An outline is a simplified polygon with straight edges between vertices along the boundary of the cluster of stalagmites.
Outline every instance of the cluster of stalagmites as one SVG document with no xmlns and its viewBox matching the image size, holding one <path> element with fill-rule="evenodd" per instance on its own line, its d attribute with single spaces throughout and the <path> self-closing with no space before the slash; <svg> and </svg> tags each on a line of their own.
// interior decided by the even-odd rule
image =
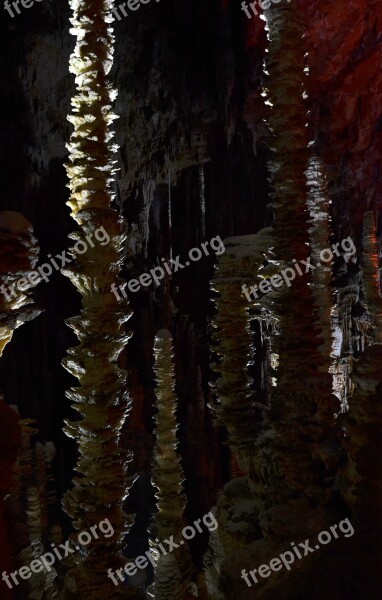
<svg viewBox="0 0 382 600">
<path fill-rule="evenodd" d="M 67 170 L 69 180 L 71 213 L 81 229 L 71 235 L 72 239 L 85 242 L 87 248 L 86 252 L 76 256 L 76 262 L 65 271 L 82 296 L 83 308 L 80 316 L 69 319 L 68 324 L 75 332 L 80 342 L 78 346 L 69 350 L 63 365 L 80 381 L 81 387 L 71 389 L 67 394 L 81 417 L 81 421 L 67 423 L 66 432 L 78 442 L 79 455 L 73 489 L 65 495 L 64 505 L 76 529 L 88 529 L 108 517 L 116 533 L 110 538 L 100 536 L 75 556 L 78 564 L 74 574 L 78 597 L 91 599 L 128 597 L 124 585 L 117 587 L 107 577 L 107 570 L 121 568 L 125 563 L 121 551 L 124 538 L 133 520 L 124 513 L 122 506 L 132 482 L 127 473 L 127 466 L 132 454 L 121 446 L 120 432 L 131 405 L 126 389 L 126 373 L 117 366 L 117 359 L 130 336 L 125 332 L 124 324 L 131 315 L 125 302 L 119 303 L 110 289 L 112 283 L 121 284 L 118 275 L 122 260 L 121 252 L 124 239 L 118 214 L 110 205 L 114 197 L 112 186 L 115 170 L 113 154 L 116 148 L 110 126 L 116 117 L 112 111 L 112 104 L 116 96 L 108 77 L 113 62 L 112 2 L 107 0 L 72 0 L 73 17 L 71 33 L 77 36 L 77 42 L 70 60 L 70 69 L 75 75 L 77 93 L 72 100 L 73 114 L 68 118 L 75 126 L 68 145 L 69 159 Z M 88 244 L 85 237 L 103 226 L 111 241 L 103 246 Z"/>
<path fill-rule="evenodd" d="M 265 64 L 269 74 L 266 85 L 267 96 L 272 106 L 266 117 L 272 136 L 272 159 L 270 165 L 273 217 L 272 227 L 252 237 L 252 248 L 245 248 L 248 236 L 243 236 L 241 252 L 229 252 L 230 241 L 224 240 L 228 251 L 219 258 L 219 265 L 212 286 L 217 293 L 215 323 L 218 361 L 213 367 L 221 374 L 215 385 L 220 421 L 227 428 L 229 443 L 247 480 L 237 480 L 236 486 L 248 485 L 249 494 L 255 502 L 241 505 L 242 521 L 247 521 L 251 539 L 230 534 L 232 516 L 222 514 L 224 503 L 230 504 L 233 512 L 236 501 L 225 487 L 216 512 L 223 517 L 217 534 L 225 551 L 224 561 L 214 560 L 214 567 L 221 575 L 210 578 L 212 594 L 227 593 L 235 582 L 240 588 L 240 598 L 250 598 L 252 593 L 238 577 L 242 567 L 253 568 L 278 555 L 290 542 L 311 537 L 339 520 L 341 512 L 336 501 L 336 478 L 342 455 L 334 417 L 339 405 L 333 394 L 330 373 L 331 331 L 330 316 L 333 303 L 330 290 L 331 264 L 322 265 L 322 271 L 297 274 L 289 287 L 285 284 L 264 296 L 258 291 L 258 299 L 249 304 L 241 295 L 241 285 L 251 279 L 251 286 L 310 256 L 313 264 L 317 264 L 320 251 L 329 247 L 328 195 L 319 159 L 313 156 L 308 146 L 307 113 L 304 98 L 305 64 L 301 25 L 294 5 L 283 3 L 266 11 L 270 45 Z M 249 325 L 254 317 L 267 329 L 273 355 L 278 357 L 278 367 L 273 374 L 273 385 L 264 395 L 266 402 L 256 402 L 247 369 L 254 354 Z M 286 573 L 256 587 L 260 598 L 273 598 L 280 585 L 284 593 L 296 576 Z M 299 565 L 299 569 L 318 577 L 313 564 L 319 554 Z M 308 579 L 304 577 L 294 584 L 299 592 L 310 593 Z M 268 322 L 277 325 L 269 330 Z M 272 364 L 262 368 L 267 371 Z"/>
<path fill-rule="evenodd" d="M 331 294 L 333 261 L 321 261 L 320 252 L 331 247 L 329 220 L 329 199 L 323 169 L 319 158 L 311 154 L 305 120 L 302 28 L 293 5 L 284 4 L 266 10 L 270 44 L 266 65 L 268 71 L 267 96 L 273 106 L 266 117 L 271 132 L 273 157 L 270 165 L 274 220 L 271 227 L 255 235 L 225 239 L 226 253 L 220 257 L 211 288 L 218 293 L 214 322 L 217 360 L 211 365 L 219 375 L 213 386 L 217 401 L 214 409 L 220 423 L 226 427 L 230 446 L 245 476 L 226 484 L 217 506 L 218 530 L 213 534 L 205 560 L 209 592 L 215 598 L 228 598 L 234 587 L 242 600 L 252 598 L 254 591 L 240 581 L 240 571 L 267 563 L 294 542 L 314 536 L 351 514 L 353 524 L 373 550 L 372 564 L 377 573 L 380 557 L 375 530 L 380 531 L 381 486 L 378 482 L 381 463 L 380 427 L 382 312 L 378 276 L 378 257 L 373 213 L 365 214 L 362 270 L 360 274 L 363 292 L 360 296 L 356 270 L 341 257 L 335 258 L 337 271 L 347 283 L 336 291 L 336 306 Z M 277 595 L 306 598 L 331 586 L 328 598 L 356 591 L 361 578 L 355 572 L 345 581 L 341 578 L 362 553 L 361 545 L 354 541 L 351 549 L 343 542 L 337 542 L 336 561 L 322 551 L 302 561 L 292 572 L 276 574 L 256 586 L 256 597 L 271 600 Z M 241 284 L 256 285 L 287 267 L 292 267 L 309 257 L 316 269 L 295 277 L 290 287 L 285 284 L 264 296 L 257 290 L 258 298 L 249 303 L 241 291 Z M 265 394 L 255 393 L 248 370 L 254 356 L 261 361 Z M 254 354 L 251 327 L 253 318 L 260 323 L 268 353 L 260 360 L 258 347 Z M 359 318 L 352 313 L 357 302 L 364 306 L 364 314 Z M 358 563 L 366 573 L 368 557 L 362 557 Z M 335 414 L 348 409 L 348 414 L 336 423 Z M 367 581 L 367 590 L 377 590 L 377 583 Z M 359 360 L 354 359 L 355 350 L 362 353 Z"/>
</svg>

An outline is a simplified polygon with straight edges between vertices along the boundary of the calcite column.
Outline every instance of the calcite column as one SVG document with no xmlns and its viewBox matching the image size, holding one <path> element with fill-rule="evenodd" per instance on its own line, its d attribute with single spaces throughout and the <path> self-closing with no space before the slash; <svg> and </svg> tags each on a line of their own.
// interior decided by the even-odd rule
<svg viewBox="0 0 382 600">
<path fill-rule="evenodd" d="M 190 587 L 191 569 L 191 562 L 187 545 L 182 536 L 182 530 L 185 524 L 183 515 L 186 503 L 186 498 L 183 488 L 182 483 L 185 478 L 177 450 L 178 442 L 176 433 L 178 427 L 176 418 L 177 400 L 174 390 L 175 380 L 172 347 L 172 337 L 170 331 L 162 329 L 157 332 L 154 345 L 155 361 L 154 369 L 157 383 L 156 389 L 157 405 L 158 410 L 155 417 L 156 426 L 155 430 L 156 438 L 153 463 L 152 480 L 156 493 L 158 511 L 155 515 L 150 531 L 151 535 L 150 544 L 158 553 L 159 544 L 172 536 L 177 545 L 181 540 L 181 546 L 169 554 L 160 553 L 157 564 L 154 570 L 154 584 L 149 590 L 148 597 L 157 600 L 185 600 L 189 597 L 187 591 Z M 166 549 L 166 544 L 161 545 Z"/>
<path fill-rule="evenodd" d="M 122 554 L 123 541 L 132 521 L 123 512 L 123 502 L 127 495 L 131 482 L 127 475 L 127 464 L 131 459 L 131 454 L 122 448 L 120 439 L 121 429 L 130 408 L 130 401 L 126 389 L 126 374 L 117 364 L 118 357 L 129 338 L 124 329 L 124 322 L 131 316 L 126 303 L 118 301 L 111 291 L 111 284 L 121 284 L 118 275 L 122 260 L 121 250 L 124 238 L 118 213 L 110 206 L 114 198 L 113 183 L 115 170 L 113 153 L 116 149 L 110 127 L 116 117 L 111 110 L 116 93 L 108 79 L 113 60 L 112 2 L 108 0 L 71 0 L 70 4 L 73 12 L 71 33 L 78 38 L 70 60 L 70 69 L 75 76 L 77 94 L 72 98 L 73 113 L 68 119 L 75 125 L 68 145 L 69 161 L 66 167 L 69 179 L 71 214 L 80 228 L 70 236 L 77 242 L 71 252 L 77 259 L 65 272 L 81 294 L 83 307 L 80 316 L 69 319 L 67 323 L 77 334 L 79 345 L 69 350 L 63 366 L 79 380 L 81 386 L 66 392 L 82 420 L 68 423 L 66 433 L 75 439 L 78 445 L 79 456 L 73 488 L 65 496 L 64 505 L 76 529 L 88 529 L 108 517 L 116 533 L 107 539 L 102 534 L 76 555 L 77 567 L 74 574 L 79 598 L 97 599 L 126 597 L 127 593 L 123 586 L 116 587 L 107 574 L 107 568 L 117 569 L 124 565 Z M 110 239 L 107 244 L 90 243 L 89 237 L 102 226 Z"/>
<path fill-rule="evenodd" d="M 290 283 L 271 293 L 275 313 L 279 320 L 280 334 L 278 338 L 279 367 L 277 374 L 277 386 L 272 396 L 272 404 L 269 416 L 276 434 L 269 443 L 273 446 L 272 474 L 269 478 L 269 500 L 273 507 L 262 515 L 262 525 L 265 537 L 279 535 L 277 521 L 288 520 L 288 527 L 282 537 L 288 538 L 304 533 L 315 533 L 324 524 L 332 522 L 336 511 L 327 508 L 330 503 L 331 490 L 340 456 L 334 419 L 338 406 L 332 394 L 328 357 L 323 358 L 320 345 L 330 337 L 329 313 L 330 297 L 326 267 L 315 262 L 322 243 L 328 244 L 327 223 L 318 234 L 314 222 L 314 199 L 310 195 L 310 207 L 308 203 L 307 173 L 312 164 L 305 93 L 307 83 L 304 32 L 296 4 L 284 2 L 265 9 L 269 43 L 269 48 L 265 63 L 267 75 L 265 87 L 270 108 L 266 117 L 272 136 L 270 143 L 272 154 L 270 163 L 272 195 L 274 252 L 282 268 L 294 268 L 294 278 Z M 302 525 L 296 514 L 302 507 L 312 515 Z M 292 510 L 286 506 L 297 497 L 299 502 L 294 502 L 295 522 L 291 521 Z M 308 269 L 301 261 L 308 261 L 310 254 L 313 267 Z M 322 277 L 316 277 L 311 273 L 323 268 Z M 328 317 L 326 327 L 319 310 Z M 326 343 L 326 352 L 331 346 Z"/>
</svg>

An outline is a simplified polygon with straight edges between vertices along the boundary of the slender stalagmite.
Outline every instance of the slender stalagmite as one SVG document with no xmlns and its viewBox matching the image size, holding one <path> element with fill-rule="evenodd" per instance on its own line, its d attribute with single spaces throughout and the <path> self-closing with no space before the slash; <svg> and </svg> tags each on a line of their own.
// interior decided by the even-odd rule
<svg viewBox="0 0 382 600">
<path fill-rule="evenodd" d="M 110 289 L 112 283 L 121 284 L 118 274 L 122 263 L 121 252 L 124 240 L 121 223 L 117 213 L 111 206 L 114 197 L 113 182 L 115 171 L 113 155 L 117 147 L 112 141 L 114 134 L 109 128 L 116 117 L 111 110 L 116 94 L 108 77 L 113 61 L 112 1 L 108 0 L 71 0 L 70 4 L 73 12 L 71 33 L 77 37 L 77 43 L 70 59 L 70 71 L 75 74 L 77 94 L 72 99 L 73 114 L 67 118 L 75 126 L 68 145 L 69 161 L 66 167 L 69 179 L 71 214 L 81 229 L 69 236 L 77 242 L 71 252 L 76 254 L 76 262 L 64 271 L 83 297 L 81 316 L 70 318 L 67 322 L 79 339 L 79 345 L 70 349 L 64 363 L 65 368 L 80 380 L 80 387 L 73 388 L 66 393 L 81 416 L 81 421 L 67 423 L 66 433 L 77 441 L 79 454 L 73 488 L 64 497 L 64 507 L 73 520 L 74 528 L 86 531 L 108 517 L 114 529 L 114 535 L 107 538 L 101 534 L 76 555 L 77 566 L 73 574 L 78 598 L 114 600 L 128 597 L 125 585 L 117 586 L 107 577 L 107 568 L 122 568 L 124 561 L 121 552 L 124 538 L 131 524 L 131 519 L 125 515 L 122 506 L 131 482 L 127 476 L 127 466 L 132 454 L 122 448 L 120 440 L 121 428 L 131 406 L 126 390 L 126 373 L 117 366 L 117 360 L 129 337 L 123 327 L 130 315 L 127 305 L 119 303 Z M 95 242 L 93 234 L 102 226 L 111 240 L 103 245 Z"/>
<path fill-rule="evenodd" d="M 186 502 L 186 498 L 182 484 L 184 477 L 179 455 L 177 451 L 178 441 L 176 433 L 178 427 L 176 419 L 177 399 L 174 391 L 175 379 L 172 348 L 172 337 L 170 331 L 163 329 L 157 332 L 154 345 L 155 361 L 154 369 L 157 383 L 156 389 L 157 405 L 158 411 L 155 418 L 156 426 L 156 441 L 154 454 L 153 473 L 152 481 L 156 491 L 158 511 L 155 515 L 150 530 L 152 537 L 150 544 L 155 552 L 158 548 L 161 541 L 172 536 L 177 544 L 182 538 L 182 529 L 185 524 L 183 517 Z M 187 545 L 183 543 L 181 548 L 174 550 L 171 554 L 161 555 L 154 570 L 154 585 L 149 588 L 148 597 L 157 600 L 185 600 L 189 597 L 187 591 L 190 585 L 191 563 Z"/>
</svg>

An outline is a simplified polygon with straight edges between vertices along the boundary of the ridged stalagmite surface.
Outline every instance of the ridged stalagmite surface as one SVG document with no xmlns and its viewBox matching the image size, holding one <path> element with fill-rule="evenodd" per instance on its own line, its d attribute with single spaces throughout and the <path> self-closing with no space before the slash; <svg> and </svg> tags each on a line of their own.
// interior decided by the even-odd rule
<svg viewBox="0 0 382 600">
<path fill-rule="evenodd" d="M 303 275 L 296 275 L 290 286 L 283 286 L 275 296 L 275 312 L 280 322 L 280 334 L 278 338 L 279 367 L 277 379 L 277 387 L 273 396 L 270 417 L 277 432 L 274 447 L 277 467 L 273 477 L 269 481 L 272 501 L 282 504 L 297 496 L 302 504 L 321 504 L 321 511 L 316 510 L 317 522 L 312 521 L 312 529 L 325 522 L 324 513 L 331 494 L 330 490 L 339 456 L 333 417 L 337 407 L 331 394 L 331 379 L 327 369 L 329 361 L 323 359 L 319 349 L 323 324 L 317 317 L 314 293 L 318 301 L 325 291 L 322 286 L 328 284 L 328 278 L 315 279 L 303 270 Z M 306 260 L 309 255 L 309 243 L 313 245 L 312 265 L 320 243 L 327 243 L 328 233 L 320 239 L 314 227 L 310 226 L 307 199 L 307 170 L 312 167 L 307 121 L 307 107 L 303 96 L 306 85 L 303 27 L 295 4 L 281 3 L 265 11 L 268 26 L 269 50 L 266 60 L 267 78 L 267 96 L 272 106 L 267 117 L 273 136 L 271 144 L 273 150 L 270 181 L 273 191 L 274 231 L 274 251 L 278 259 L 293 267 L 293 260 Z M 325 304 L 328 319 L 329 291 L 326 289 Z M 262 524 L 266 527 L 266 520 L 276 517 L 269 514 Z M 311 194 L 315 210 L 320 208 Z M 325 334 L 330 337 L 328 322 Z M 272 530 L 276 525 L 268 523 Z"/>
<path fill-rule="evenodd" d="M 211 286 L 218 296 L 215 300 L 216 312 L 213 323 L 214 328 L 213 339 L 217 345 L 214 349 L 218 361 L 210 366 L 220 375 L 212 386 L 216 395 L 217 404 L 214 408 L 219 423 L 227 428 L 230 445 L 242 470 L 250 477 L 255 476 L 251 465 L 255 452 L 255 432 L 261 430 L 261 420 L 255 418 L 253 383 L 248 371 L 248 366 L 253 362 L 254 354 L 253 334 L 251 332 L 251 322 L 253 318 L 248 312 L 251 306 L 241 289 L 242 283 L 255 284 L 258 270 L 264 259 L 264 253 L 271 241 L 269 228 L 256 235 L 224 239 L 226 251 L 221 255 Z"/>
<path fill-rule="evenodd" d="M 266 68 L 269 73 L 266 83 L 267 95 L 272 107 L 268 112 L 267 119 L 273 135 L 270 145 L 273 151 L 270 165 L 274 221 L 272 225 L 274 232 L 274 251 L 277 258 L 291 267 L 293 259 L 305 261 L 309 253 L 309 214 L 307 204 L 307 172 L 311 159 L 311 153 L 308 147 L 307 108 L 303 95 L 306 85 L 303 31 L 301 20 L 294 4 L 282 3 L 265 11 L 268 25 L 269 49 L 266 61 Z M 277 311 L 282 321 L 282 334 L 280 340 L 280 363 L 279 382 L 285 386 L 291 386 L 297 391 L 296 381 L 302 392 L 311 393 L 311 379 L 315 376 L 319 362 L 316 333 L 312 327 L 312 312 L 314 301 L 311 291 L 307 284 L 311 279 L 311 270 L 305 276 L 297 276 L 289 288 L 283 287 L 279 296 Z M 303 368 L 305 375 L 302 379 L 300 373 Z"/>
<path fill-rule="evenodd" d="M 153 549 L 157 547 L 154 537 L 160 542 L 173 536 L 174 542 L 179 543 L 183 527 L 185 526 L 183 515 L 186 503 L 186 498 L 183 488 L 182 483 L 185 478 L 177 450 L 178 442 L 176 433 L 178 427 L 176 419 L 177 399 L 174 392 L 175 378 L 172 347 L 172 337 L 170 331 L 162 329 L 157 332 L 154 345 L 155 363 L 154 368 L 157 384 L 156 388 L 157 406 L 158 411 L 155 418 L 156 428 L 156 440 L 153 465 L 152 480 L 156 493 L 158 511 L 155 515 L 151 530 L 153 538 L 149 541 Z M 184 600 L 189 597 L 186 590 L 190 587 L 191 565 L 188 549 L 186 543 L 167 556 L 161 555 L 155 568 L 155 576 L 153 585 L 149 592 L 149 597 L 158 600 Z"/>
<path fill-rule="evenodd" d="M 126 597 L 127 593 L 123 587 L 117 588 L 107 576 L 107 569 L 124 566 L 121 551 L 124 537 L 132 520 L 123 513 L 122 504 L 131 483 L 127 476 L 127 464 L 131 458 L 131 454 L 120 446 L 120 431 L 131 405 L 126 390 L 126 373 L 117 366 L 118 356 L 129 338 L 122 325 L 131 315 L 126 305 L 117 301 L 110 289 L 112 283 L 120 283 L 117 275 L 121 264 L 121 249 L 124 238 L 120 235 L 121 223 L 115 210 L 111 208 L 114 169 L 111 123 L 116 118 L 112 111 L 112 103 L 116 96 L 108 78 L 113 59 L 112 4 L 109 0 L 71 0 L 73 15 L 71 32 L 77 36 L 77 42 L 70 60 L 70 69 L 76 76 L 77 94 L 72 98 L 73 114 L 68 119 L 75 125 L 68 146 L 70 152 L 67 170 L 69 181 L 71 214 L 82 229 L 70 236 L 74 239 L 85 243 L 87 250 L 77 256 L 76 263 L 65 271 L 82 295 L 83 309 L 80 316 L 69 319 L 67 324 L 75 330 L 80 342 L 78 346 L 69 350 L 63 365 L 80 381 L 81 387 L 72 389 L 67 394 L 83 419 L 67 424 L 66 432 L 78 442 L 79 458 L 76 469 L 79 474 L 74 480 L 74 488 L 65 495 L 64 504 L 77 529 L 87 529 L 108 517 L 115 531 L 113 537 L 100 536 L 76 555 L 78 566 L 75 573 L 78 597 L 93 599 Z M 86 237 L 103 226 L 111 240 L 106 244 L 90 244 Z"/>
</svg>

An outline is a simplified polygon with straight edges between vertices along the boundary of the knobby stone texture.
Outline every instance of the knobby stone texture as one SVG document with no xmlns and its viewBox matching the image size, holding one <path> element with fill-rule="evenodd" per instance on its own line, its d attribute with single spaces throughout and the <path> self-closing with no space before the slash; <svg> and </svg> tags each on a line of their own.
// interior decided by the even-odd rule
<svg viewBox="0 0 382 600">
<path fill-rule="evenodd" d="M 157 406 L 157 413 L 155 417 L 155 427 L 156 440 L 154 452 L 152 482 L 156 490 L 157 510 L 150 528 L 151 537 L 150 546 L 160 554 L 154 570 L 154 583 L 150 588 L 148 597 L 157 600 L 186 600 L 192 597 L 188 592 L 191 587 L 192 567 L 188 547 L 181 534 L 185 523 L 184 514 L 186 499 L 183 488 L 184 475 L 177 450 L 178 442 L 176 433 L 178 428 L 176 417 L 177 401 L 174 389 L 175 383 L 172 344 L 172 336 L 169 330 L 162 329 L 157 332 L 154 344 L 155 363 L 154 368 L 157 384 L 156 388 Z M 176 548 L 169 554 L 163 555 L 162 551 L 158 549 L 158 544 L 166 539 L 173 539 L 178 544 L 183 539 L 182 547 Z"/>
<path fill-rule="evenodd" d="M 81 387 L 72 389 L 67 393 L 82 420 L 68 423 L 65 431 L 78 442 L 79 458 L 76 468 L 78 475 L 73 479 L 74 487 L 65 495 L 64 505 L 77 530 L 87 529 L 108 517 L 114 529 L 114 535 L 108 538 L 101 535 L 76 555 L 77 566 L 72 574 L 75 580 L 75 593 L 81 598 L 127 598 L 125 587 L 117 587 L 106 575 L 108 568 L 115 569 L 124 565 L 121 549 L 132 519 L 125 515 L 122 505 L 132 481 L 127 474 L 127 466 L 132 454 L 121 446 L 120 433 L 130 407 L 130 402 L 126 389 L 126 372 L 117 366 L 117 359 L 129 338 L 123 326 L 131 314 L 125 303 L 119 304 L 110 287 L 113 282 L 118 285 L 123 282 L 118 278 L 122 260 L 121 251 L 124 237 L 121 233 L 121 221 L 111 204 L 114 198 L 112 187 L 115 169 L 112 123 L 116 117 L 111 110 L 116 94 L 108 78 L 113 60 L 112 2 L 99 0 L 84 1 L 72 0 L 72 32 L 78 39 L 70 60 L 70 71 L 75 74 L 77 93 L 72 100 L 73 113 L 68 119 L 75 125 L 68 147 L 70 153 L 67 171 L 69 179 L 71 214 L 81 229 L 69 236 L 77 242 L 84 242 L 87 251 L 76 256 L 76 263 L 66 268 L 65 273 L 81 293 L 83 309 L 80 316 L 71 318 L 66 322 L 74 330 L 80 342 L 78 346 L 70 349 L 64 362 L 65 368 L 80 380 Z M 96 244 L 92 247 L 85 237 L 103 226 L 111 240 L 101 247 Z"/>
</svg>

